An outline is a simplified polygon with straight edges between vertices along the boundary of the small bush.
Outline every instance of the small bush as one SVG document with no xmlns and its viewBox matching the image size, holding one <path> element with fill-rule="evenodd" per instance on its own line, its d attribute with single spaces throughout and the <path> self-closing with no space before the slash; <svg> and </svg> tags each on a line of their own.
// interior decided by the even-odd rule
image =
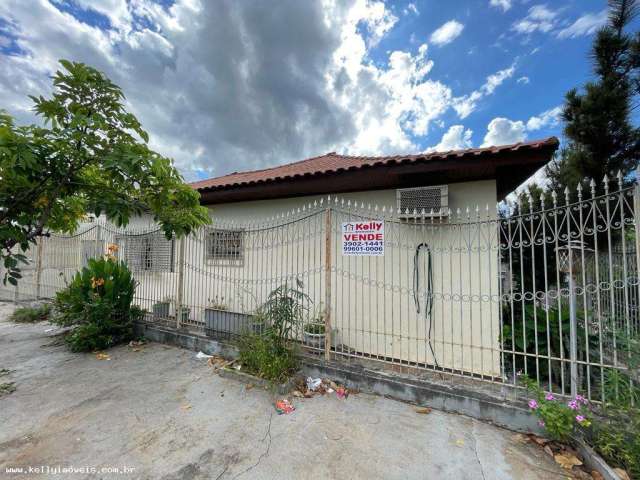
<svg viewBox="0 0 640 480">
<path fill-rule="evenodd" d="M 598 413 L 598 417 L 594 420 L 592 428 L 585 435 L 587 441 L 610 465 L 623 468 L 634 478 L 640 478 L 640 410 L 627 407 L 609 407 Z"/>
<path fill-rule="evenodd" d="M 529 407 L 539 419 L 539 424 L 552 439 L 565 442 L 572 440 L 576 433 L 588 429 L 592 422 L 592 414 L 588 400 L 578 394 L 575 399 L 566 401 L 542 390 L 535 381 L 523 376 L 523 381 L 529 391 L 533 393 L 536 398 L 530 399 L 528 403 Z"/>
<path fill-rule="evenodd" d="M 254 323 L 261 326 L 265 329 L 261 334 L 249 333 L 240 340 L 239 358 L 240 362 L 248 372 L 270 381 L 277 383 L 285 382 L 298 369 L 298 364 L 296 347 L 290 338 L 294 327 L 300 324 L 304 315 L 308 308 L 305 304 L 309 302 L 309 298 L 303 291 L 303 283 L 298 279 L 293 287 L 286 283 L 271 291 L 266 300 L 257 310 L 254 315 Z"/>
<path fill-rule="evenodd" d="M 64 326 L 77 326 L 66 338 L 72 351 L 91 351 L 103 349 L 133 339 L 133 324 L 144 312 L 136 306 L 132 306 L 136 285 L 131 273 L 124 262 L 118 262 L 111 257 L 102 259 L 90 259 L 88 265 L 75 275 L 67 287 L 56 295 L 55 305 L 58 314 L 53 321 Z"/>
<path fill-rule="evenodd" d="M 51 305 L 46 303 L 36 307 L 22 307 L 17 309 L 10 315 L 9 320 L 18 323 L 34 323 L 44 321 L 48 319 L 51 313 Z"/>
<path fill-rule="evenodd" d="M 252 374 L 276 383 L 281 383 L 285 381 L 298 370 L 298 366 L 297 353 L 293 345 L 284 345 L 274 340 L 274 337 L 270 335 L 254 335 L 256 334 L 243 337 L 240 342 L 239 355 L 239 361 L 248 372 Z"/>
</svg>

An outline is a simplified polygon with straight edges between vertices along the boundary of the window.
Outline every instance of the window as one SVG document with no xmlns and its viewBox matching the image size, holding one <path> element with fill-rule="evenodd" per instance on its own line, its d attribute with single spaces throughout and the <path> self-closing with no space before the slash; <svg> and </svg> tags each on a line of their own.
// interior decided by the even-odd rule
<svg viewBox="0 0 640 480">
<path fill-rule="evenodd" d="M 223 230 L 217 229 L 208 231 L 206 242 L 206 256 L 208 260 L 225 260 L 242 261 L 243 257 L 244 237 L 244 232 L 241 230 Z"/>
<path fill-rule="evenodd" d="M 117 238 L 117 242 L 120 248 L 118 253 L 127 264 L 132 271 L 167 272 L 174 272 L 174 244 L 173 240 L 167 240 L 165 236 L 159 232 L 150 234 L 140 235 L 122 236 Z"/>
</svg>

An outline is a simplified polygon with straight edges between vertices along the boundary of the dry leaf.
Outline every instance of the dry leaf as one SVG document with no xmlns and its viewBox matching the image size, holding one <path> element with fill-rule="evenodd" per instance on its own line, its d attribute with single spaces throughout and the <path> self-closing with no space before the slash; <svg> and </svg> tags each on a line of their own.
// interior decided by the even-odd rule
<svg viewBox="0 0 640 480">
<path fill-rule="evenodd" d="M 464 441 L 463 439 L 459 439 L 455 441 L 456 446 L 461 447 L 465 446 L 464 445 Z"/>
<path fill-rule="evenodd" d="M 108 354 L 101 352 L 97 352 L 96 355 L 96 359 L 101 360 L 110 360 L 110 356 Z"/>
<path fill-rule="evenodd" d="M 613 468 L 614 472 L 619 476 L 621 480 L 630 480 L 630 478 L 628 474 L 624 469 L 618 468 Z"/>
<path fill-rule="evenodd" d="M 524 435 L 519 433 L 512 436 L 512 439 L 514 442 L 523 443 L 523 444 L 528 442 L 528 438 Z"/>
<path fill-rule="evenodd" d="M 419 414 L 430 414 L 432 411 L 432 409 L 428 407 L 421 407 L 415 409 L 415 412 Z"/>
<path fill-rule="evenodd" d="M 293 396 L 296 397 L 300 398 L 304 398 L 305 395 L 298 390 L 294 390 L 292 393 Z"/>
<path fill-rule="evenodd" d="M 570 453 L 565 453 L 563 454 L 558 454 L 554 456 L 555 461 L 561 466 L 566 469 L 572 469 L 573 466 L 577 466 L 582 465 L 582 461 L 574 455 Z"/>
<path fill-rule="evenodd" d="M 185 411 L 189 410 L 193 407 L 190 404 L 186 404 L 181 406 L 181 409 Z"/>
<path fill-rule="evenodd" d="M 544 448 L 544 450 L 549 456 L 554 457 L 554 454 L 552 450 L 549 446 L 550 445 L 546 445 Z"/>
<path fill-rule="evenodd" d="M 531 434 L 529 437 L 531 440 L 532 441 L 539 445 L 543 446 L 547 444 L 551 440 L 545 439 L 547 438 L 540 437 L 536 435 Z"/>
<path fill-rule="evenodd" d="M 592 470 L 591 473 L 593 480 L 604 480 L 604 478 L 600 472 L 596 470 Z"/>
</svg>

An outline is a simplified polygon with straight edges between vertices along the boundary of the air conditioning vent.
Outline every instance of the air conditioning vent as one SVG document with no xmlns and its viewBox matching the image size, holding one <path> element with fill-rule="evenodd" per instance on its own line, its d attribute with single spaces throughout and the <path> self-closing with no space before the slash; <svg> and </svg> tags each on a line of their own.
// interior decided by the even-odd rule
<svg viewBox="0 0 640 480">
<path fill-rule="evenodd" d="M 416 215 L 427 217 L 442 217 L 448 215 L 448 185 L 435 186 L 400 189 L 397 190 L 397 206 L 398 212 L 401 217 L 412 217 Z"/>
</svg>

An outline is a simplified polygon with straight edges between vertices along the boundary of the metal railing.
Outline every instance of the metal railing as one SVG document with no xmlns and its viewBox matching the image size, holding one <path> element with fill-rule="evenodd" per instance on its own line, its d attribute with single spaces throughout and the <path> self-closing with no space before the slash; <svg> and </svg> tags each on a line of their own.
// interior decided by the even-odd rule
<svg viewBox="0 0 640 480">
<path fill-rule="evenodd" d="M 635 389 L 633 376 L 628 377 L 632 343 L 640 334 L 638 273 L 640 194 L 637 185 L 625 186 L 620 176 L 614 186 L 606 178 L 599 191 L 593 182 L 588 192 L 566 190 L 564 197 L 529 198 L 526 210 L 487 207 L 445 212 L 401 212 L 332 197 L 320 199 L 275 217 L 232 221 L 214 217 L 215 227 L 203 228 L 185 238 L 167 241 L 154 226 L 132 227 L 122 230 L 100 221 L 85 225 L 75 236 L 50 235 L 39 242 L 17 288 L 2 287 L 0 295 L 6 299 L 51 298 L 89 258 L 105 253 L 109 245 L 118 245 L 118 257 L 128 262 L 139 284 L 135 301 L 148 311 L 147 320 L 181 328 L 194 328 L 210 335 L 231 337 L 263 328 L 257 314 L 271 292 L 284 284 L 303 293 L 303 312 L 291 335 L 309 349 L 338 360 L 363 359 L 502 386 L 517 386 L 519 374 L 531 377 L 547 390 L 562 395 L 581 394 L 599 402 L 611 395 L 625 395 Z M 351 249 L 349 229 L 373 223 L 382 225 L 380 237 Z M 308 324 L 323 324 L 326 335 L 308 328 Z"/>
</svg>

